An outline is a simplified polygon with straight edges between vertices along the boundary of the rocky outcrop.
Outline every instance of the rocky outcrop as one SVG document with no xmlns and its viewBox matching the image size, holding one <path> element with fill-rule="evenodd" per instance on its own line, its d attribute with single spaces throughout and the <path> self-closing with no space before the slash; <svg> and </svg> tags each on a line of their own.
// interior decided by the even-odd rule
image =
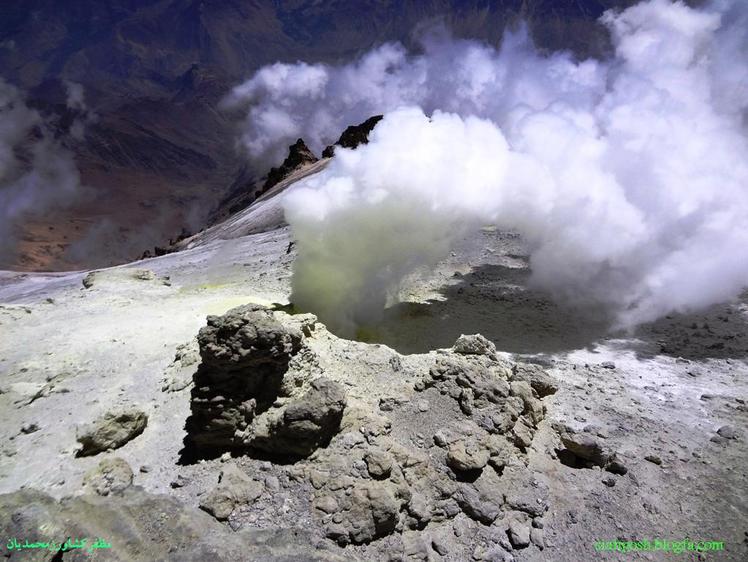
<svg viewBox="0 0 748 562">
<path fill-rule="evenodd" d="M 529 446 L 536 426 L 543 419 L 544 411 L 543 406 L 529 384 L 524 381 L 510 381 L 512 374 L 510 366 L 492 359 L 487 355 L 476 354 L 463 357 L 456 356 L 439 358 L 430 372 L 430 376 L 423 382 L 423 387 L 435 387 L 442 395 L 447 395 L 456 401 L 462 411 L 477 428 L 466 433 L 483 444 L 491 442 L 489 436 L 502 436 L 523 451 Z"/>
<path fill-rule="evenodd" d="M 480 334 L 468 335 L 462 334 L 456 341 L 452 348 L 453 352 L 463 355 L 485 355 L 492 358 L 496 358 L 496 349 L 495 345 Z"/>
<path fill-rule="evenodd" d="M 246 446 L 244 439 L 235 435 L 249 428 L 257 415 L 267 410 L 278 397 L 282 381 L 292 355 L 299 350 L 302 335 L 281 325 L 267 308 L 257 305 L 247 305 L 233 309 L 223 316 L 208 316 L 206 327 L 199 330 L 198 341 L 202 362 L 194 376 L 194 385 L 191 398 L 191 415 L 187 422 L 188 439 L 197 449 L 223 451 Z"/>
<path fill-rule="evenodd" d="M 454 470 L 458 472 L 465 472 L 480 471 L 485 467 L 489 459 L 489 453 L 488 449 L 480 444 L 473 438 L 456 440 L 448 446 L 447 464 Z"/>
<path fill-rule="evenodd" d="M 322 377 L 311 380 L 303 393 L 297 384 L 284 389 L 284 379 L 291 360 L 302 348 L 302 330 L 280 323 L 267 308 L 256 305 L 247 305 L 232 310 L 222 317 L 208 317 L 208 325 L 199 331 L 198 340 L 202 362 L 194 376 L 191 404 L 192 414 L 187 422 L 188 444 L 197 450 L 211 454 L 237 449 L 261 450 L 275 457 L 302 457 L 327 444 L 339 427 L 346 403 L 345 391 L 340 384 Z"/>
<path fill-rule="evenodd" d="M 322 154 L 323 158 L 333 157 L 336 146 L 353 149 L 362 144 L 367 144 L 368 140 L 369 134 L 377 124 L 383 117 L 382 115 L 376 115 L 359 124 L 347 127 L 334 145 L 330 145 L 325 148 Z"/>
<path fill-rule="evenodd" d="M 439 351 L 430 369 L 415 385 L 412 399 L 377 401 L 381 414 L 367 409 L 346 410 L 340 430 L 323 454 L 313 455 L 300 476 L 314 487 L 313 505 L 327 537 L 342 545 L 359 545 L 393 536 L 403 538 L 399 548 L 421 552 L 414 531 L 451 525 L 461 513 L 478 528 L 493 529 L 500 519 L 506 541 L 510 515 L 516 520 L 514 537 L 518 549 L 529 545 L 530 523 L 543 515 L 548 508 L 547 489 L 538 477 L 529 474 L 526 468 L 526 452 L 546 411 L 529 382 L 513 379 L 513 364 L 499 359 L 492 344 L 480 336 L 462 336 L 451 351 Z M 431 437 L 425 433 L 433 427 Z"/>
<path fill-rule="evenodd" d="M 415 532 L 469 521 L 474 530 L 498 528 L 508 548 L 529 548 L 531 525 L 548 510 L 547 490 L 541 478 L 527 471 L 527 451 L 546 412 L 539 396 L 553 383 L 541 369 L 522 367 L 500 358 L 493 344 L 479 335 L 462 335 L 451 349 L 418 359 L 417 375 L 390 400 L 375 390 L 372 397 L 348 397 L 342 380 L 353 386 L 341 371 L 326 372 L 310 346 L 316 340 L 315 321 L 250 304 L 210 318 L 197 337 L 202 362 L 195 373 L 187 438 L 201 451 L 259 456 L 269 466 L 287 466 L 288 479 L 246 469 L 249 465 L 223 467 L 219 482 L 200 499 L 200 508 L 233 526 L 248 517 L 258 517 L 275 501 L 278 510 L 293 497 L 311 498 L 310 513 L 305 516 L 302 499 L 297 514 L 321 535 L 339 545 L 357 549 L 383 539 L 403 554 L 431 556 L 431 544 Z M 368 359 L 380 354 L 379 361 L 397 377 L 403 376 L 403 363 L 393 351 L 365 349 Z"/>
<path fill-rule="evenodd" d="M 81 446 L 77 453 L 78 457 L 93 455 L 112 449 L 121 447 L 142 433 L 148 423 L 148 417 L 143 411 L 133 408 L 108 412 L 87 427 L 79 428 L 77 439 Z"/>
<path fill-rule="evenodd" d="M 168 276 L 158 277 L 152 270 L 146 269 L 122 268 L 116 268 L 107 270 L 97 270 L 89 272 L 81 281 L 85 289 L 90 289 L 101 284 L 110 286 L 124 282 L 135 281 L 140 282 L 144 281 L 151 282 L 155 285 L 160 285 L 171 286 L 171 282 Z"/>
<path fill-rule="evenodd" d="M 338 507 L 337 513 L 327 531 L 327 536 L 338 541 L 342 545 L 352 542 L 357 544 L 369 542 L 373 539 L 387 535 L 395 530 L 399 521 L 399 515 L 402 503 L 391 486 L 380 483 L 362 483 L 355 483 L 350 489 L 350 493 L 336 495 L 335 503 Z"/>
<path fill-rule="evenodd" d="M 264 193 L 287 177 L 292 173 L 305 165 L 316 162 L 318 159 L 305 144 L 303 139 L 299 138 L 293 145 L 289 146 L 289 154 L 282 164 L 278 167 L 273 167 L 268 174 L 265 182 L 260 193 Z"/>
</svg>

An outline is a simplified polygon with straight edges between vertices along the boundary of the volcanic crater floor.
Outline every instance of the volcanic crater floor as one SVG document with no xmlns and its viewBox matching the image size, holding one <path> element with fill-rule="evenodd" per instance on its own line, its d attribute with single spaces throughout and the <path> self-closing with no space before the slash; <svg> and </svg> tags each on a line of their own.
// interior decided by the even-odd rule
<svg viewBox="0 0 748 562">
<path fill-rule="evenodd" d="M 364 342 L 340 338 L 308 314 L 286 315 L 294 253 L 288 253 L 289 229 L 281 228 L 110 269 L 66 274 L 0 273 L 0 511 L 4 536 L 40 540 L 69 536 L 104 536 L 113 546 L 105 552 L 63 553 L 63 559 L 138 560 L 446 560 L 586 561 L 625 556 L 595 551 L 597 540 L 724 541 L 724 551 L 688 555 L 695 559 L 744 560 L 748 557 L 748 295 L 692 315 L 673 315 L 629 333 L 610 333 L 608 320 L 599 311 L 567 309 L 530 287 L 527 252 L 518 236 L 487 228 L 466 239 L 434 271 L 413 274 L 379 324 L 366 328 Z M 184 463 L 185 422 L 194 412 L 194 377 L 203 361 L 197 336 L 207 318 L 249 303 L 261 304 L 283 333 L 301 334 L 283 377 L 285 388 L 267 412 L 257 415 L 246 434 L 267 449 L 228 450 L 212 458 Z M 313 383 L 324 377 L 345 395 L 345 409 L 330 438 L 301 459 L 287 453 L 287 411 L 307 412 L 313 422 L 336 410 L 329 391 L 313 394 Z M 136 435 L 137 416 L 122 424 L 126 440 L 112 449 L 80 457 L 79 435 L 111 411 L 142 412 L 148 420 Z M 625 559 L 661 560 L 663 552 L 629 552 Z M 459 345 L 460 335 L 482 334 L 492 345 L 475 338 Z M 28 552 L 3 551 L 9 559 L 31 559 Z M 37 529 L 55 530 L 46 539 Z"/>
</svg>

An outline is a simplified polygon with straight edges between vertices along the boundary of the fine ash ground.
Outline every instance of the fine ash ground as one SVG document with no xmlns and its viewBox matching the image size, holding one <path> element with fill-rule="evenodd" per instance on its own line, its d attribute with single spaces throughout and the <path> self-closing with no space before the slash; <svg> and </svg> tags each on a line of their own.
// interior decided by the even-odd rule
<svg viewBox="0 0 748 562">
<path fill-rule="evenodd" d="M 288 228 L 280 224 L 264 232 L 192 240 L 186 251 L 92 274 L 0 274 L 0 494 L 0 514 L 6 535 L 33 538 L 34 527 L 53 519 L 56 536 L 80 533 L 102 534 L 114 547 L 86 558 L 105 560 L 355 560 L 583 560 L 621 559 L 622 554 L 597 554 L 595 540 L 682 539 L 725 541 L 725 552 L 701 555 L 699 559 L 748 560 L 748 295 L 695 315 L 669 317 L 629 334 L 609 334 L 601 315 L 562 307 L 527 287 L 528 257 L 518 237 L 487 227 L 464 241 L 433 273 L 413 275 L 382 323 L 360 334 L 367 343 L 339 339 L 318 322 L 304 338 L 304 355 L 290 367 L 302 386 L 320 375 L 342 384 L 348 400 L 341 428 L 328 446 L 295 463 L 244 455 L 180 464 L 193 376 L 200 362 L 196 337 L 208 314 L 221 314 L 244 303 L 288 304 L 293 257 Z M 517 440 L 529 439 L 525 452 L 513 445 L 504 463 L 480 461 L 481 447 L 461 459 L 478 468 L 467 474 L 450 467 L 443 438 L 457 427 L 467 428 L 456 436 L 468 443 L 478 414 L 430 384 L 430 369 L 444 358 L 477 363 L 509 378 L 518 363 L 543 367 L 559 388 L 555 394 L 527 399 L 540 413 Z M 76 432 L 109 410 L 139 408 L 149 417 L 145 430 L 117 450 L 77 457 Z M 244 484 L 250 499 L 234 492 L 227 520 L 220 522 L 202 510 L 223 472 Z M 83 483 L 84 475 L 114 456 L 125 460 L 135 474 L 131 488 L 126 466 L 122 493 L 116 493 L 117 475 L 105 481 L 105 498 Z M 461 334 L 479 334 L 496 343 L 497 357 L 465 356 L 449 350 Z M 582 458 L 591 451 L 613 456 L 624 471 Z M 663 553 L 630 553 L 625 559 L 660 560 Z M 299 325 L 299 318 L 275 312 L 283 326 Z M 366 457 L 381 452 L 375 464 L 388 466 L 369 469 Z M 47 558 L 2 552 L 12 560 Z M 584 449 L 581 456 L 569 453 L 576 445 Z M 77 560 L 71 551 L 60 559 Z"/>
</svg>

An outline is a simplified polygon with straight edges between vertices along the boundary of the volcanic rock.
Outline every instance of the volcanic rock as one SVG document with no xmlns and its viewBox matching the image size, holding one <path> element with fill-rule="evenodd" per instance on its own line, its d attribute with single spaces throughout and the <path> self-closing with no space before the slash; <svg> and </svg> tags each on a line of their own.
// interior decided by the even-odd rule
<svg viewBox="0 0 748 562">
<path fill-rule="evenodd" d="M 201 329 L 198 336 L 201 358 L 205 367 L 230 373 L 242 371 L 247 367 L 256 367 L 269 364 L 286 366 L 290 358 L 300 347 L 301 336 L 299 332 L 290 330 L 275 319 L 270 310 L 260 305 L 251 304 L 234 308 L 222 316 L 208 316 L 207 326 Z"/>
<path fill-rule="evenodd" d="M 310 390 L 300 399 L 290 403 L 277 418 L 266 426 L 257 428 L 250 442 L 251 446 L 265 451 L 273 455 L 306 457 L 319 447 L 325 446 L 339 429 L 346 403 L 345 392 L 341 384 L 322 377 L 312 381 Z"/>
<path fill-rule="evenodd" d="M 433 560 L 430 554 L 429 542 L 423 534 L 413 531 L 403 532 L 402 539 L 404 560 L 416 562 L 418 561 L 429 562 Z"/>
<path fill-rule="evenodd" d="M 386 478 L 390 473 L 392 469 L 392 458 L 385 452 L 377 450 L 373 450 L 366 454 L 364 458 L 367 465 L 368 473 L 375 478 Z"/>
<path fill-rule="evenodd" d="M 338 500 L 340 507 L 339 517 L 328 526 L 327 536 L 343 544 L 350 542 L 357 544 L 366 543 L 378 537 L 384 536 L 394 531 L 397 524 L 401 504 L 396 497 L 390 486 L 374 482 L 354 484 L 350 494 L 343 494 Z"/>
<path fill-rule="evenodd" d="M 120 494 L 126 489 L 132 485 L 133 477 L 132 469 L 124 459 L 117 457 L 113 457 L 102 460 L 98 466 L 88 472 L 84 477 L 84 485 L 88 487 L 99 495 L 104 496 L 111 494 Z"/>
<path fill-rule="evenodd" d="M 531 542 L 537 546 L 541 550 L 543 550 L 545 546 L 545 534 L 543 528 L 532 528 L 530 531 L 530 536 Z"/>
<path fill-rule="evenodd" d="M 657 465 L 661 465 L 662 463 L 661 457 L 657 455 L 648 455 L 643 458 L 647 461 Z"/>
<path fill-rule="evenodd" d="M 509 524 L 508 534 L 511 544 L 516 548 L 524 548 L 530 545 L 530 524 L 514 519 Z"/>
<path fill-rule="evenodd" d="M 40 428 L 38 424 L 34 422 L 30 422 L 32 423 L 24 424 L 21 428 L 21 430 L 20 430 L 22 434 L 30 434 L 35 432 L 39 430 Z"/>
<path fill-rule="evenodd" d="M 488 464 L 489 456 L 489 452 L 486 448 L 481 446 L 474 440 L 459 440 L 449 445 L 447 461 L 450 467 L 459 472 L 468 472 L 480 470 Z"/>
<path fill-rule="evenodd" d="M 170 482 L 170 488 L 181 488 L 189 484 L 191 480 L 180 474 L 175 477 L 175 479 Z"/>
<path fill-rule="evenodd" d="M 119 448 L 142 433 L 147 424 L 148 418 L 146 414 L 140 410 L 132 408 L 124 410 L 108 412 L 88 427 L 80 429 L 77 438 L 82 447 L 78 452 L 76 456 L 90 456 L 111 449 Z"/>
<path fill-rule="evenodd" d="M 82 279 L 82 283 L 84 287 L 84 288 L 88 289 L 92 287 L 93 287 L 94 283 L 95 283 L 97 271 L 91 271 Z"/>
<path fill-rule="evenodd" d="M 738 439 L 738 433 L 734 426 L 726 425 L 721 427 L 717 431 L 718 435 L 726 439 Z"/>
<path fill-rule="evenodd" d="M 268 174 L 266 181 L 263 186 L 261 192 L 264 193 L 287 177 L 302 166 L 316 162 L 319 159 L 314 155 L 300 137 L 293 145 L 289 146 L 289 154 L 280 167 L 273 167 Z"/>
<path fill-rule="evenodd" d="M 413 518 L 415 522 L 415 527 L 422 528 L 426 526 L 432 518 L 433 511 L 433 507 L 429 502 L 424 494 L 418 493 L 414 493 L 411 498 L 407 508 L 409 513 Z"/>
<path fill-rule="evenodd" d="M 512 381 L 525 381 L 529 383 L 532 388 L 540 398 L 543 398 L 556 393 L 558 389 L 558 385 L 548 373 L 538 365 L 523 363 L 518 363 L 514 365 L 512 372 Z"/>
<path fill-rule="evenodd" d="M 146 269 L 117 268 L 117 269 L 91 271 L 81 280 L 84 288 L 89 289 L 101 283 L 119 283 L 133 281 L 147 281 L 145 282 L 157 281 L 161 284 L 169 286 L 171 284 L 168 276 L 163 277 L 159 277 L 152 270 Z"/>
<path fill-rule="evenodd" d="M 505 491 L 504 496 L 505 506 L 515 511 L 523 512 L 534 518 L 541 516 L 548 510 L 550 492 L 548 487 L 537 475 L 526 470 L 522 465 L 518 466 L 515 465 L 506 469 L 502 476 L 502 481 Z"/>
<path fill-rule="evenodd" d="M 484 470 L 479 478 L 472 483 L 462 483 L 456 498 L 460 507 L 467 516 L 489 526 L 494 521 L 500 512 L 503 501 L 499 476 L 493 470 Z"/>
<path fill-rule="evenodd" d="M 379 404 L 379 409 L 383 412 L 388 412 L 392 411 L 396 408 L 408 402 L 408 398 L 401 396 L 393 396 L 395 397 L 388 396 L 380 399 Z"/>
<path fill-rule="evenodd" d="M 604 444 L 594 437 L 586 433 L 575 433 L 568 431 L 564 431 L 560 436 L 563 445 L 576 456 L 596 466 L 602 467 L 606 465 L 611 461 L 613 454 Z"/>
<path fill-rule="evenodd" d="M 144 281 L 151 281 L 156 279 L 156 275 L 153 271 L 146 269 L 137 269 L 132 272 L 133 279 Z"/>
<path fill-rule="evenodd" d="M 362 144 L 367 144 L 368 140 L 369 134 L 377 124 L 383 117 L 382 115 L 375 115 L 360 124 L 347 127 L 341 135 L 337 142 L 333 145 L 327 146 L 322 153 L 322 158 L 328 158 L 334 156 L 335 147 L 339 146 L 352 149 L 357 147 Z"/>
<path fill-rule="evenodd" d="M 268 475 L 264 480 L 264 484 L 267 491 L 273 493 L 279 491 L 281 487 L 280 481 L 277 476 L 272 475 Z"/>
<path fill-rule="evenodd" d="M 474 335 L 461 335 L 456 341 L 452 349 L 456 353 L 467 355 L 473 354 L 480 355 L 486 355 L 494 357 L 496 353 L 496 346 L 479 333 Z"/>
<path fill-rule="evenodd" d="M 194 385 L 191 395 L 191 415 L 186 424 L 188 435 L 186 442 L 199 450 L 220 452 L 247 446 L 244 432 L 252 423 L 257 415 L 269 409 L 276 399 L 291 357 L 300 349 L 302 336 L 299 331 L 282 325 L 267 308 L 257 305 L 245 305 L 231 310 L 222 316 L 208 316 L 206 327 L 199 330 L 198 341 L 202 362 L 194 376 Z"/>
<path fill-rule="evenodd" d="M 511 367 L 487 356 L 477 355 L 439 357 L 430 371 L 430 377 L 424 381 L 426 388 L 433 387 L 456 400 L 464 413 L 473 419 L 480 428 L 491 434 L 504 434 L 514 430 L 514 440 L 522 448 L 528 446 L 534 434 L 534 429 L 544 416 L 544 408 L 527 383 L 520 381 L 509 384 L 508 380 L 511 375 Z"/>
<path fill-rule="evenodd" d="M 200 501 L 200 507 L 220 521 L 226 520 L 237 506 L 255 501 L 262 494 L 264 486 L 246 475 L 236 465 L 227 465 L 221 472 L 218 485 Z"/>
<path fill-rule="evenodd" d="M 453 350 L 443 351 L 428 363 L 414 386 L 415 394 L 400 400 L 384 401 L 377 396 L 368 407 L 353 397 L 344 412 L 339 435 L 333 436 L 323 454 L 309 455 L 298 471 L 298 481 L 307 480 L 313 489 L 313 512 L 323 525 L 327 536 L 342 545 L 367 543 L 392 534 L 401 534 L 400 538 L 388 539 L 400 557 L 412 550 L 415 558 L 422 555 L 421 542 L 409 544 L 410 533 L 459 517 L 461 510 L 468 517 L 459 519 L 471 528 L 489 526 L 498 518 L 507 501 L 529 528 L 530 518 L 542 515 L 548 508 L 548 488 L 538 481 L 535 474 L 524 469 L 524 452 L 515 442 L 514 431 L 525 431 L 528 445 L 545 411 L 530 383 L 525 380 L 512 380 L 512 364 L 493 356 L 489 345 L 475 347 L 471 344 L 461 348 L 467 350 L 486 349 L 485 353 L 457 353 Z M 427 439 L 417 428 L 406 426 L 414 420 L 423 420 L 439 450 L 425 450 Z M 275 420 L 284 420 L 283 411 L 301 399 L 295 397 L 278 407 Z M 416 404 L 425 399 L 432 406 L 424 412 Z M 262 432 L 259 420 L 253 430 L 257 436 Z M 445 405 L 452 399 L 460 408 Z M 431 416 L 437 417 L 437 424 L 431 425 Z M 469 400 L 470 414 L 464 407 Z M 407 401 L 412 407 L 400 407 Z M 508 537 L 502 537 L 510 549 Z"/>
<path fill-rule="evenodd" d="M 567 429 L 560 433 L 560 438 L 567 451 L 571 452 L 577 460 L 588 467 L 597 466 L 616 474 L 622 475 L 627 473 L 628 469 L 618 457 L 616 453 L 595 437 L 587 433 L 577 433 Z"/>
</svg>

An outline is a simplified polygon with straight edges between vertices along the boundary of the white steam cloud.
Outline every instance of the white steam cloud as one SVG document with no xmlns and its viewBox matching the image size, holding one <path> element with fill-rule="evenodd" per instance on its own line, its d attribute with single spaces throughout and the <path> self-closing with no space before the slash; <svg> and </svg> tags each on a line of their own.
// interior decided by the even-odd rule
<svg viewBox="0 0 748 562">
<path fill-rule="evenodd" d="M 81 84 L 66 80 L 64 83 L 66 90 L 66 107 L 76 115 L 69 129 L 70 136 L 77 141 L 82 141 L 85 137 L 85 133 L 87 126 L 97 121 L 99 117 L 86 105 L 84 88 Z"/>
<path fill-rule="evenodd" d="M 669 0 L 650 0 L 619 13 L 608 12 L 603 18 L 612 35 L 616 56 L 610 61 L 576 61 L 567 53 L 539 56 L 523 33 L 507 35 L 500 50 L 474 42 L 433 39 L 426 41 L 423 54 L 411 57 L 399 45 L 386 45 L 345 66 L 277 64 L 260 70 L 251 80 L 236 89 L 233 97 L 251 102 L 244 142 L 253 157 L 267 157 L 301 135 L 317 150 L 347 126 L 380 112 L 387 114 L 370 135 L 370 143 L 355 150 L 338 149 L 330 167 L 285 196 L 285 209 L 299 247 L 293 282 L 293 301 L 342 331 L 373 320 L 407 273 L 442 259 L 463 229 L 485 222 L 519 231 L 532 247 L 531 264 L 534 283 L 562 298 L 609 305 L 623 325 L 634 325 L 673 311 L 694 309 L 733 297 L 748 285 L 748 8 L 745 2 L 723 0 L 700 12 Z"/>
<path fill-rule="evenodd" d="M 27 106 L 19 90 L 0 78 L 0 263 L 13 263 L 16 251 L 17 228 L 22 220 L 31 215 L 38 215 L 52 208 L 68 204 L 78 193 L 81 187 L 79 174 L 72 155 L 53 135 L 38 112 Z"/>
</svg>

